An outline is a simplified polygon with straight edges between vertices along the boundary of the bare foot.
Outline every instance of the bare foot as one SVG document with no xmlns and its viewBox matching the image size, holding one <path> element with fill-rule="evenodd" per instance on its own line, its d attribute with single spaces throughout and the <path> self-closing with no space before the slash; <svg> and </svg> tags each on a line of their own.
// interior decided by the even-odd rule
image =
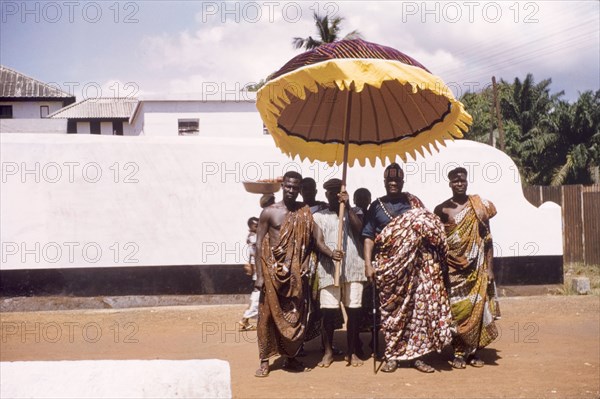
<svg viewBox="0 0 600 399">
<path fill-rule="evenodd" d="M 352 354 L 351 357 L 347 356 L 345 358 L 347 365 L 345 366 L 349 366 L 358 367 L 363 365 L 363 361 L 355 354 Z"/>
<path fill-rule="evenodd" d="M 329 353 L 325 353 L 322 359 L 318 364 L 319 367 L 328 368 L 333 362 L 333 353 L 331 352 Z"/>
</svg>

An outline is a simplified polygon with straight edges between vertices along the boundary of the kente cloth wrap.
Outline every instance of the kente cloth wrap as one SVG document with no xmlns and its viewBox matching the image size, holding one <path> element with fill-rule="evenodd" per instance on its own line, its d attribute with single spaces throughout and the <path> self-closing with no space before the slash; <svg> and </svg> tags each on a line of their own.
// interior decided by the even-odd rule
<svg viewBox="0 0 600 399">
<path fill-rule="evenodd" d="M 394 218 L 375 239 L 375 273 L 380 302 L 382 328 L 386 343 L 385 356 L 386 360 L 408 360 L 417 358 L 434 350 L 439 351 L 452 340 L 450 307 L 444 281 L 444 262 L 446 254 L 446 239 L 443 226 L 438 217 L 424 208 L 413 208 Z"/>
<path fill-rule="evenodd" d="M 261 261 L 264 285 L 259 304 L 259 313 L 257 327 L 257 334 L 260 359 L 264 360 L 278 354 L 291 357 L 295 356 L 304 340 L 308 311 L 308 298 L 310 291 L 308 284 L 308 263 L 313 226 L 313 219 L 309 207 L 305 206 L 297 210 L 289 212 L 281 225 L 279 240 L 276 246 L 270 247 L 269 237 L 267 233 L 261 247 Z"/>
<path fill-rule="evenodd" d="M 454 216 L 454 220 L 445 225 L 447 235 L 450 290 L 450 301 L 453 318 L 458 330 L 453 340 L 456 355 L 469 355 L 491 343 L 498 335 L 498 331 L 493 319 L 500 318 L 500 313 L 494 284 L 489 282 L 488 272 L 492 267 L 493 251 L 492 238 L 489 227 L 489 219 L 496 214 L 496 210 L 492 202 L 482 200 L 478 195 L 471 195 L 467 204 L 463 210 Z"/>
</svg>

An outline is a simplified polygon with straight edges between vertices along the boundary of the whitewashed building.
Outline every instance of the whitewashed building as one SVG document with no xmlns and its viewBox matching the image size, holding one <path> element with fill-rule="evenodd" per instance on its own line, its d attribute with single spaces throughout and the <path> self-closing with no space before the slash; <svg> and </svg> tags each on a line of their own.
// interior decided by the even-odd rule
<svg viewBox="0 0 600 399">
<path fill-rule="evenodd" d="M 152 98 L 142 99 L 137 103 L 129 121 L 134 135 L 157 136 L 241 137 L 256 137 L 265 133 L 262 121 L 255 105 L 255 99 L 253 93 L 245 93 L 244 95 L 229 99 L 217 100 L 206 98 L 200 94 L 191 97 L 165 98 Z"/>
<path fill-rule="evenodd" d="M 117 135 L 134 135 L 134 132 L 129 122 L 129 120 L 138 101 L 136 98 L 128 97 L 126 98 L 91 98 L 72 104 L 57 111 L 48 116 L 49 118 L 57 120 L 67 120 L 67 133 L 86 134 Z"/>
<path fill-rule="evenodd" d="M 0 65 L 0 133 L 66 133 L 66 121 L 48 119 L 48 116 L 66 106 L 75 102 L 76 97 L 59 89 L 4 66 Z"/>
</svg>

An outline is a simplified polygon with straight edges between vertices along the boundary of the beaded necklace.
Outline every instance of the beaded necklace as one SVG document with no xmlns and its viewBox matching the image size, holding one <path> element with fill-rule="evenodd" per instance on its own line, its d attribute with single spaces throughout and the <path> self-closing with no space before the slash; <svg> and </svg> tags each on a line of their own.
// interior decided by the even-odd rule
<svg viewBox="0 0 600 399">
<path fill-rule="evenodd" d="M 382 209 L 386 215 L 390 220 L 393 220 L 393 218 L 390 213 L 387 209 L 384 204 L 381 200 L 381 198 L 378 198 L 378 201 Z"/>
</svg>

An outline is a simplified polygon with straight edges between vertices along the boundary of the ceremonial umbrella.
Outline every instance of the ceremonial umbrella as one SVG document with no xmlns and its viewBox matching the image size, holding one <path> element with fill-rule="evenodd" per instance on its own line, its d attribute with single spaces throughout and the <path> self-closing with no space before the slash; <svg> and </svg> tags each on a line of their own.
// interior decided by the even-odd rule
<svg viewBox="0 0 600 399">
<path fill-rule="evenodd" d="M 437 143 L 443 144 L 445 139 L 461 138 L 472 122 L 472 118 L 439 77 L 433 75 L 419 62 L 395 49 L 361 40 L 343 40 L 323 45 L 294 57 L 270 77 L 257 94 L 257 106 L 265 125 L 281 151 L 291 157 L 342 165 L 342 190 L 345 190 L 347 165 L 357 163 L 364 166 L 367 160 L 374 166 L 378 158 L 382 163 L 395 160 L 397 156 L 406 162 L 406 156 L 430 152 L 430 145 L 437 150 Z M 344 204 L 340 204 L 340 222 L 337 248 L 341 248 Z M 336 264 L 335 282 L 339 283 L 339 264 Z"/>
</svg>

